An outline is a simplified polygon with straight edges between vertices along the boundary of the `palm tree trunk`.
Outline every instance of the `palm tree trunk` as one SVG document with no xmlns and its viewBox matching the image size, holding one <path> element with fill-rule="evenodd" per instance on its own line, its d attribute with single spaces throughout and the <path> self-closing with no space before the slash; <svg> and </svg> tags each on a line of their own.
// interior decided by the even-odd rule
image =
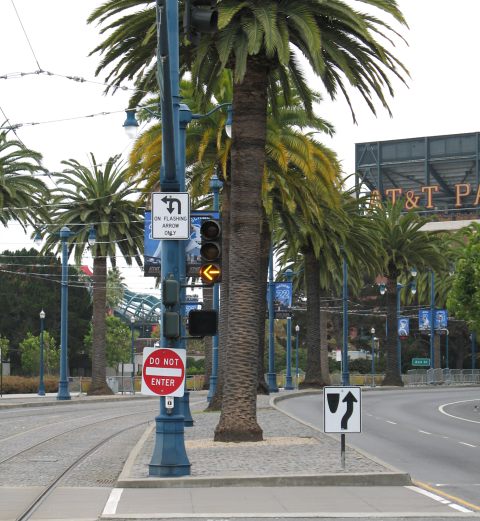
<svg viewBox="0 0 480 521">
<path fill-rule="evenodd" d="M 399 361 L 397 353 L 398 322 L 397 311 L 397 273 L 390 273 L 387 278 L 386 290 L 387 288 L 386 297 L 387 327 L 386 350 L 386 373 L 381 385 L 396 386 L 403 386 L 403 382 L 400 375 L 399 366 Z"/>
<path fill-rule="evenodd" d="M 258 295 L 259 303 L 259 315 L 260 319 L 258 322 L 259 329 L 258 366 L 258 371 L 257 394 L 269 395 L 269 391 L 267 383 L 265 380 L 265 337 L 266 321 L 265 321 L 267 306 L 267 283 L 270 247 L 271 241 L 271 235 L 265 213 L 264 212 L 261 241 L 261 252 L 259 261 L 259 279 L 258 283 L 259 289 Z"/>
<path fill-rule="evenodd" d="M 219 337 L 218 356 L 218 367 L 216 389 L 207 408 L 210 411 L 217 411 L 221 409 L 223 396 L 223 389 L 226 360 L 226 348 L 229 312 L 228 307 L 229 283 L 229 263 L 230 241 L 230 202 L 231 184 L 229 180 L 225 178 L 221 195 L 222 227 L 222 281 L 220 287 Z"/>
<path fill-rule="evenodd" d="M 205 353 L 204 364 L 205 369 L 204 376 L 203 389 L 208 390 L 210 385 L 210 381 L 212 366 L 212 351 L 213 337 L 209 336 L 204 338 Z M 203 310 L 209 310 L 213 308 L 213 286 L 203 288 Z"/>
<path fill-rule="evenodd" d="M 89 395 L 98 395 L 113 394 L 106 382 L 106 301 L 107 261 L 106 257 L 94 257 L 93 262 L 93 313 L 92 360 L 92 380 L 90 388 L 88 392 Z"/>
<path fill-rule="evenodd" d="M 320 358 L 320 294 L 319 263 L 312 249 L 310 248 L 304 251 L 305 261 L 305 281 L 307 296 L 307 309 L 306 313 L 307 329 L 306 344 L 307 342 L 307 362 L 304 382 L 300 384 L 299 388 L 322 388 L 325 384 L 322 377 Z"/>
<path fill-rule="evenodd" d="M 262 56 L 248 56 L 247 69 L 243 83 L 235 85 L 233 107 L 234 119 L 232 149 L 231 235 L 229 263 L 229 312 L 233 319 L 228 323 L 227 355 L 221 416 L 215 431 L 215 441 L 259 441 L 264 438 L 256 417 L 256 394 L 258 375 L 258 320 L 265 320 L 259 314 L 258 277 L 251 271 L 257 269 L 261 248 L 262 202 L 261 194 L 265 157 L 267 102 L 267 71 L 266 62 Z"/>
</svg>

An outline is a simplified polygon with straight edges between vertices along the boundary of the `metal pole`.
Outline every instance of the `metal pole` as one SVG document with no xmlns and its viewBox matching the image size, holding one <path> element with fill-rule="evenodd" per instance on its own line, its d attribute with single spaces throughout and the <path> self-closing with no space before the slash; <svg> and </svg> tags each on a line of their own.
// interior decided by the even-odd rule
<svg viewBox="0 0 480 521">
<path fill-rule="evenodd" d="M 446 329 L 446 368 L 449 369 L 449 331 L 450 330 Z"/>
<path fill-rule="evenodd" d="M 40 313 L 40 372 L 39 383 L 38 396 L 45 396 L 44 373 L 44 322 L 45 314 L 43 310 Z"/>
<path fill-rule="evenodd" d="M 59 400 L 70 400 L 68 377 L 68 246 L 67 241 L 71 233 L 68 227 L 65 226 L 60 229 L 60 235 L 62 246 L 62 267 L 61 290 L 61 342 L 60 365 L 60 377 L 57 398 Z"/>
<path fill-rule="evenodd" d="M 286 332 L 287 336 L 286 343 L 286 375 L 285 390 L 291 390 L 294 388 L 292 384 L 291 367 L 291 356 L 292 352 L 291 339 L 292 333 L 291 326 L 292 320 L 291 316 L 287 316 Z M 286 281 L 290 283 L 292 282 L 293 273 L 291 269 L 287 269 L 285 272 Z"/>
<path fill-rule="evenodd" d="M 207 398 L 209 402 L 213 397 L 216 391 L 218 371 L 218 354 L 219 338 L 218 334 L 212 337 L 212 366 L 209 386 L 209 390 Z M 219 193 L 222 183 L 218 178 L 216 174 L 214 174 L 211 179 L 210 184 L 210 188 L 213 194 L 213 211 L 218 212 L 220 208 L 219 199 Z M 218 283 L 215 283 L 213 290 L 213 309 L 219 312 L 220 302 L 220 287 Z"/>
<path fill-rule="evenodd" d="M 349 377 L 348 358 L 348 271 L 347 260 L 345 254 L 343 256 L 343 327 L 343 338 L 342 361 L 342 385 L 346 386 L 350 385 Z"/>
<path fill-rule="evenodd" d="M 131 365 L 132 363 L 131 380 L 132 394 L 135 394 L 135 355 L 134 334 L 134 326 L 135 320 L 132 316 L 131 319 Z"/>
<path fill-rule="evenodd" d="M 372 327 L 373 333 L 372 332 L 371 352 L 371 358 L 372 358 L 371 362 L 372 382 L 372 387 L 375 387 L 375 356 L 374 352 L 375 336 L 375 332 Z"/>
<path fill-rule="evenodd" d="M 400 377 L 401 375 L 401 341 L 398 332 L 398 320 L 400 315 L 401 301 L 401 288 L 403 288 L 403 284 L 397 283 L 397 290 L 396 297 L 397 303 L 396 301 L 397 307 L 397 338 L 397 363 L 398 373 Z"/>
<path fill-rule="evenodd" d="M 269 352 L 268 350 L 269 358 L 269 371 L 267 375 L 267 381 L 270 392 L 278 392 L 278 389 L 276 381 L 275 365 L 274 334 L 274 295 L 273 266 L 273 244 L 270 248 L 269 261 L 268 286 L 268 302 L 269 324 Z"/>
<path fill-rule="evenodd" d="M 3 362 L 2 349 L 0 346 L 0 397 L 3 397 Z"/>
<path fill-rule="evenodd" d="M 298 390 L 299 382 L 299 338 L 300 326 L 297 324 L 295 328 L 296 334 L 296 343 L 295 347 L 296 353 L 296 387 Z"/>
<path fill-rule="evenodd" d="M 162 123 L 163 135 L 162 144 L 163 148 L 161 174 L 160 178 L 162 191 L 178 192 L 184 183 L 185 173 L 182 169 L 179 157 L 179 110 L 180 106 L 179 85 L 179 39 L 178 0 L 156 0 L 158 50 L 157 55 L 157 72 L 159 81 L 162 87 Z M 149 466 L 149 476 L 176 477 L 190 475 L 190 463 L 186 453 L 184 439 L 184 406 L 179 399 L 174 398 L 174 408 L 167 413 L 165 398 L 160 397 L 160 412 L 156 419 L 156 431 L 154 451 Z M 162 280 L 171 277 L 180 283 L 182 279 L 181 265 L 185 266 L 185 249 L 178 240 L 164 240 L 162 246 L 161 258 Z M 181 341 L 166 339 L 163 329 L 160 341 L 161 347 L 182 348 Z M 175 311 L 180 312 L 180 306 L 176 306 Z M 166 310 L 163 303 L 162 311 Z"/>
<path fill-rule="evenodd" d="M 432 269 L 430 272 L 430 283 L 431 281 L 430 287 L 431 291 L 430 298 L 430 367 L 435 369 L 434 350 L 434 337 L 435 331 L 434 326 L 435 316 L 435 282 L 434 273 Z"/>
<path fill-rule="evenodd" d="M 476 333 L 472 331 L 471 338 L 471 360 L 472 370 L 476 368 Z"/>
</svg>

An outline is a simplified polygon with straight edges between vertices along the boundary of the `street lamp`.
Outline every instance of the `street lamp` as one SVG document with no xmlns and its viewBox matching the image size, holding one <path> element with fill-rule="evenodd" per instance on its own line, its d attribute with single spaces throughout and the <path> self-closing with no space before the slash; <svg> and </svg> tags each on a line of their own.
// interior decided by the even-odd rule
<svg viewBox="0 0 480 521">
<path fill-rule="evenodd" d="M 343 291 L 342 295 L 343 307 L 343 337 L 342 360 L 342 386 L 350 386 L 348 360 L 348 272 L 347 259 L 345 253 L 342 248 L 343 258 Z"/>
<path fill-rule="evenodd" d="M 39 383 L 38 396 L 45 396 L 44 373 L 44 320 L 46 315 L 43 309 L 39 312 L 40 322 L 40 370 Z"/>
<path fill-rule="evenodd" d="M 274 321 L 275 314 L 274 305 L 274 295 L 275 287 L 273 277 L 273 244 L 270 247 L 268 275 L 268 305 L 269 327 L 269 341 L 268 358 L 269 370 L 267 374 L 267 379 L 268 387 L 270 392 L 278 392 L 278 389 L 276 381 L 275 362 Z"/>
<path fill-rule="evenodd" d="M 405 287 L 410 287 L 411 295 L 415 295 L 417 291 L 416 281 L 417 271 L 415 268 L 411 268 L 411 274 L 413 278 L 414 276 L 414 280 L 405 285 L 397 282 L 396 307 L 397 305 L 397 355 L 399 374 L 401 375 L 402 360 L 401 345 L 401 341 L 400 337 L 398 333 L 398 318 L 400 317 L 401 303 L 401 289 Z"/>
<path fill-rule="evenodd" d="M 375 357 L 374 353 L 375 341 L 375 329 L 373 326 L 370 331 L 371 335 L 371 362 L 372 382 L 372 387 L 375 387 Z"/>
<path fill-rule="evenodd" d="M 69 391 L 68 374 L 68 239 L 72 236 L 76 235 L 82 231 L 74 233 L 67 226 L 63 226 L 60 230 L 59 235 L 61 242 L 61 249 L 62 253 L 61 262 L 61 332 L 60 337 L 61 341 L 60 350 L 60 377 L 58 387 L 57 400 L 70 400 L 71 398 Z M 87 241 L 90 246 L 94 246 L 96 239 L 96 232 L 93 225 L 91 225 Z M 41 243 L 42 238 L 40 233 L 37 229 L 34 240 L 37 244 Z"/>
<path fill-rule="evenodd" d="M 296 355 L 296 387 L 298 390 L 299 378 L 299 350 L 298 352 L 299 344 L 299 337 L 300 327 L 298 324 L 295 326 L 296 338 L 296 343 L 295 347 Z"/>
<path fill-rule="evenodd" d="M 134 329 L 135 319 L 133 315 L 130 319 L 131 329 L 131 361 L 132 367 L 131 374 L 131 378 L 132 394 L 135 394 L 135 376 L 134 378 L 135 370 L 135 356 L 134 335 Z"/>
<path fill-rule="evenodd" d="M 285 390 L 293 390 L 291 371 L 291 335 L 292 337 L 291 325 L 292 317 L 288 315 L 287 319 L 286 330 L 287 337 L 286 346 L 286 375 Z M 291 269 L 287 269 L 285 272 L 286 281 L 291 283 L 293 273 Z"/>
</svg>

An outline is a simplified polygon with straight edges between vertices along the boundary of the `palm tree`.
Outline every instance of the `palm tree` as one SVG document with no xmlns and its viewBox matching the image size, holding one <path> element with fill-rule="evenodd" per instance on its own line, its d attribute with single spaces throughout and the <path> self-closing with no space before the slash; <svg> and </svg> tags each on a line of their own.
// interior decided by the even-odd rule
<svg viewBox="0 0 480 521">
<path fill-rule="evenodd" d="M 43 199 L 47 195 L 48 190 L 44 182 L 34 175 L 46 171 L 41 165 L 42 155 L 25 147 L 23 143 L 17 140 L 7 140 L 7 132 L 0 132 L 0 223 L 7 227 L 9 221 L 14 220 L 21 224 L 24 229 L 27 223 L 35 223 L 38 218 L 46 216 L 45 207 Z"/>
<path fill-rule="evenodd" d="M 386 373 L 382 385 L 390 385 L 403 386 L 401 378 L 396 346 L 397 338 L 397 282 L 413 267 L 420 271 L 431 270 L 441 271 L 446 265 L 444 252 L 445 242 L 438 233 L 422 231 L 422 228 L 429 220 L 413 211 L 403 213 L 403 201 L 399 201 L 394 205 L 390 202 L 381 203 L 373 207 L 370 214 L 374 224 L 377 238 L 377 249 L 381 252 L 383 259 L 383 276 L 387 279 L 386 286 L 387 336 L 386 345 L 387 360 Z"/>
<path fill-rule="evenodd" d="M 220 71 L 232 66 L 236 84 L 233 100 L 234 121 L 231 160 L 231 225 L 229 279 L 229 307 L 235 309 L 236 319 L 229 329 L 227 343 L 228 359 L 235 363 L 242 385 L 228 373 L 230 391 L 223 397 L 221 417 L 214 438 L 220 441 L 261 440 L 262 432 L 256 421 L 256 379 L 252 366 L 259 340 L 255 325 L 259 315 L 256 279 L 244 276 L 251 268 L 252 259 L 258 259 L 261 250 L 262 182 L 265 160 L 267 105 L 281 89 L 287 105 L 290 101 L 289 83 L 294 83 L 307 111 L 312 113 L 312 98 L 301 69 L 297 51 L 304 56 L 333 98 L 339 88 L 349 101 L 344 83 L 345 79 L 362 95 L 372 110 L 374 97 L 387 107 L 384 90 L 393 91 L 387 74 L 392 73 L 401 78 L 402 66 L 387 49 L 376 40 L 376 36 L 395 32 L 387 24 L 375 17 L 358 12 L 338 0 L 323 2 L 304 0 L 293 2 L 270 0 L 247 0 L 243 2 L 224 0 L 218 4 L 218 31 L 213 35 L 203 35 L 198 47 L 182 49 L 182 56 L 191 62 L 192 77 L 198 88 L 209 99 L 217 84 Z M 95 50 L 106 53 L 98 70 L 116 63 L 109 78 L 117 86 L 124 79 L 136 76 L 142 89 L 152 76 L 151 69 L 154 19 L 145 33 L 126 31 L 128 16 L 105 27 L 115 31 Z M 102 24 L 111 16 L 142 2 L 125 1 L 121 3 L 110 1 L 92 14 L 89 21 L 99 19 Z M 379 8 L 399 22 L 405 22 L 394 0 L 363 0 L 361 5 L 369 4 Z M 141 25 L 146 30 L 145 21 L 150 13 L 146 10 L 135 14 L 136 32 Z M 124 49 L 128 38 L 128 54 L 122 57 L 120 48 Z"/>
<path fill-rule="evenodd" d="M 105 348 L 107 292 L 107 258 L 111 260 L 112 267 L 116 267 L 117 250 L 121 253 L 130 266 L 133 257 L 141 267 L 140 253 L 143 245 L 143 213 L 136 202 L 131 198 L 138 192 L 127 179 L 127 170 L 119 162 L 119 156 L 112 157 L 103 165 L 98 163 L 92 153 L 91 158 L 91 166 L 86 166 L 73 159 L 62 162 L 67 167 L 57 176 L 59 187 L 54 194 L 56 210 L 52 218 L 54 225 L 45 244 L 45 249 L 52 248 L 57 242 L 56 232 L 63 226 L 68 225 L 74 233 L 69 240 L 70 251 L 74 250 L 76 262 L 79 263 L 85 252 L 90 226 L 94 226 L 96 233 L 96 242 L 91 251 L 93 258 L 93 331 L 92 354 L 92 384 L 88 394 L 112 394 L 106 383 L 106 355 Z"/>
</svg>

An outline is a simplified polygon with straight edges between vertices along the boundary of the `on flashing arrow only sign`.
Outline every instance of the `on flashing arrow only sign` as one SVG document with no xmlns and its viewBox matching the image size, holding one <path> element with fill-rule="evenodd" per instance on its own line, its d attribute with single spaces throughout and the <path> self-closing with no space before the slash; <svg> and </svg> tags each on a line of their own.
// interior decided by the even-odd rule
<svg viewBox="0 0 480 521">
<path fill-rule="evenodd" d="M 186 240 L 190 238 L 190 198 L 188 193 L 178 192 L 168 193 L 166 192 L 152 193 L 152 215 L 151 213 L 152 222 L 151 233 L 152 239 L 169 240 Z"/>
</svg>

